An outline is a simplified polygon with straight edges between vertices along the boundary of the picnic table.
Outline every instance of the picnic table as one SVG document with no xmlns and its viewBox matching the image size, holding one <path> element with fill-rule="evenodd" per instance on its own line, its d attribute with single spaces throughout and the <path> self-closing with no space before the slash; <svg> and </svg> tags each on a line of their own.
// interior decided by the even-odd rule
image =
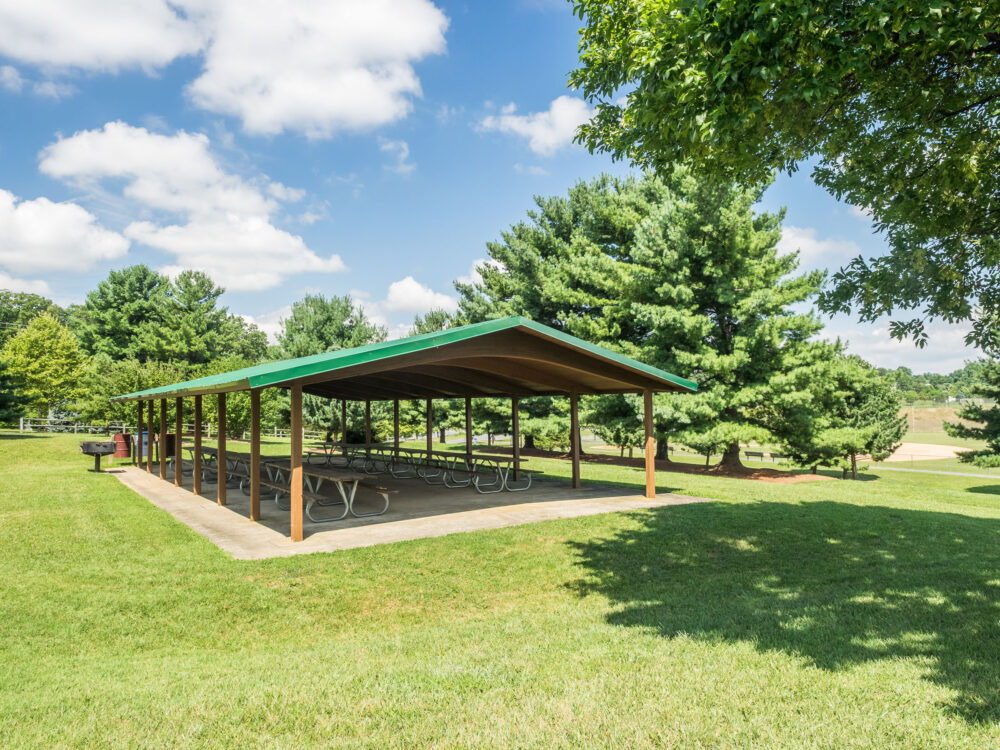
<svg viewBox="0 0 1000 750">
<path fill-rule="evenodd" d="M 458 488 L 472 486 L 481 494 L 489 494 L 503 491 L 523 491 L 530 488 L 534 472 L 524 472 L 525 477 L 519 485 L 512 480 L 514 461 L 512 456 L 446 451 L 430 451 L 416 448 L 384 446 L 347 445 L 342 447 L 343 454 L 337 455 L 331 454 L 332 460 L 343 459 L 346 467 L 353 467 L 367 474 L 388 473 L 396 478 L 419 478 L 432 485 L 443 485 L 449 488 Z"/>
<path fill-rule="evenodd" d="M 395 491 L 371 483 L 365 474 L 333 468 L 303 464 L 303 496 L 307 503 L 305 511 L 311 521 L 318 523 L 340 520 L 350 514 L 357 518 L 381 515 L 388 510 L 390 502 L 389 497 Z M 268 477 L 261 481 L 275 491 L 275 504 L 284 510 L 280 503 L 280 496 L 290 493 L 291 471 L 291 462 L 289 458 L 280 457 L 261 457 L 261 464 Z M 381 509 L 371 512 L 358 512 L 355 508 L 355 499 L 359 485 L 372 490 L 383 498 L 384 503 Z M 315 505 L 324 506 L 337 505 L 343 503 L 345 512 L 338 516 L 322 518 L 313 515 L 312 510 Z M 321 490 L 325 482 L 333 483 L 340 496 L 340 500 L 332 500 L 322 495 Z"/>
</svg>

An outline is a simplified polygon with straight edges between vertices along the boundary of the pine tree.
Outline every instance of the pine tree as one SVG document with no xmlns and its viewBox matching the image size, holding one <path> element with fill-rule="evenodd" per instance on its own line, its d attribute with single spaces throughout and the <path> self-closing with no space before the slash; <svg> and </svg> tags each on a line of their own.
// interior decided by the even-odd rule
<svg viewBox="0 0 1000 750">
<path fill-rule="evenodd" d="M 898 447 L 906 430 L 906 419 L 900 415 L 901 401 L 899 393 L 884 375 L 857 356 L 845 356 L 841 354 L 819 364 L 821 374 L 817 377 L 812 399 L 796 412 L 796 428 L 786 440 L 783 447 L 795 463 L 805 466 L 837 466 L 857 477 L 857 458 L 865 454 L 875 461 L 884 460 Z"/>
<path fill-rule="evenodd" d="M 574 186 L 567 197 L 536 198 L 537 210 L 487 246 L 491 262 L 481 266 L 481 284 L 455 284 L 461 296 L 459 315 L 470 321 L 519 314 L 699 382 L 698 394 L 657 398 L 657 430 L 664 439 L 670 430 L 684 429 L 676 437 L 693 443 L 708 441 L 727 464 L 738 464 L 740 443 L 784 440 L 796 426 L 789 414 L 810 400 L 823 361 L 831 355 L 832 345 L 811 340 L 823 327 L 814 314 L 792 309 L 818 293 L 821 273 L 795 275 L 796 255 L 779 255 L 775 247 L 781 233 L 781 214 L 757 213 L 752 209 L 761 191 L 701 181 L 682 168 L 663 175 L 623 179 L 602 178 Z"/>
<path fill-rule="evenodd" d="M 1000 467 L 1000 360 L 993 360 L 985 363 L 980 372 L 981 381 L 971 388 L 972 395 L 992 403 L 988 406 L 984 403 L 968 403 L 958 411 L 957 418 L 980 424 L 976 426 L 970 426 L 960 423 L 944 423 L 945 430 L 952 437 L 985 441 L 986 445 L 984 449 L 959 453 L 960 460 L 984 467 Z"/>
</svg>

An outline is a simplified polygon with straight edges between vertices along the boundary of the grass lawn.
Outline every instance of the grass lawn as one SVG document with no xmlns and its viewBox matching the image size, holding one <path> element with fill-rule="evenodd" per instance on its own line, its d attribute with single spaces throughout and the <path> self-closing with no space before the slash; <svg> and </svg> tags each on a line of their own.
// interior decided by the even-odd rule
<svg viewBox="0 0 1000 750">
<path fill-rule="evenodd" d="M 972 440 L 952 437 L 943 431 L 935 432 L 918 432 L 908 431 L 902 439 L 906 442 L 954 446 L 972 449 L 980 449 L 985 447 L 985 441 L 977 440 Z"/>
<path fill-rule="evenodd" d="M 233 559 L 105 474 L 93 474 L 73 435 L 18 436 L 0 434 L 0 554 L 4 573 L 0 612 L 0 747 L 417 747 L 503 747 L 658 746 L 984 748 L 1000 745 L 1000 481 L 873 471 L 863 479 L 782 485 L 669 473 L 658 474 L 659 488 L 710 497 L 718 502 L 564 520 L 340 552 L 254 562 Z M 639 486 L 643 472 L 623 467 L 584 466 L 583 477 Z M 530 459 L 549 474 L 568 475 L 568 462 Z"/>
</svg>

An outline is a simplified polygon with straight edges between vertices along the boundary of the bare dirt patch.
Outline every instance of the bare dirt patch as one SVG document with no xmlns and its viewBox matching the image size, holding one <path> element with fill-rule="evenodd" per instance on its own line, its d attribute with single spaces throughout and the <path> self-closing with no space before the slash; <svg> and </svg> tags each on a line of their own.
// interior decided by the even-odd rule
<svg viewBox="0 0 1000 750">
<path fill-rule="evenodd" d="M 927 460 L 955 458 L 958 454 L 969 449 L 956 446 L 904 442 L 892 455 L 884 461 L 889 462 L 896 462 L 916 460 Z"/>
</svg>

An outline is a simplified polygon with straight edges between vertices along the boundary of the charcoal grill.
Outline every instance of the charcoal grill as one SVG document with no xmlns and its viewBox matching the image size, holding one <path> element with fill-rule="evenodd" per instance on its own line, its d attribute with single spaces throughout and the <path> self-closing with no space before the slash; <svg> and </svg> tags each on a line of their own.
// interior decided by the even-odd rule
<svg viewBox="0 0 1000 750">
<path fill-rule="evenodd" d="M 93 456 L 95 464 L 94 469 L 97 473 L 101 471 L 100 462 L 102 456 L 113 454 L 116 449 L 116 445 L 114 441 L 83 441 L 79 445 L 82 454 Z"/>
</svg>

